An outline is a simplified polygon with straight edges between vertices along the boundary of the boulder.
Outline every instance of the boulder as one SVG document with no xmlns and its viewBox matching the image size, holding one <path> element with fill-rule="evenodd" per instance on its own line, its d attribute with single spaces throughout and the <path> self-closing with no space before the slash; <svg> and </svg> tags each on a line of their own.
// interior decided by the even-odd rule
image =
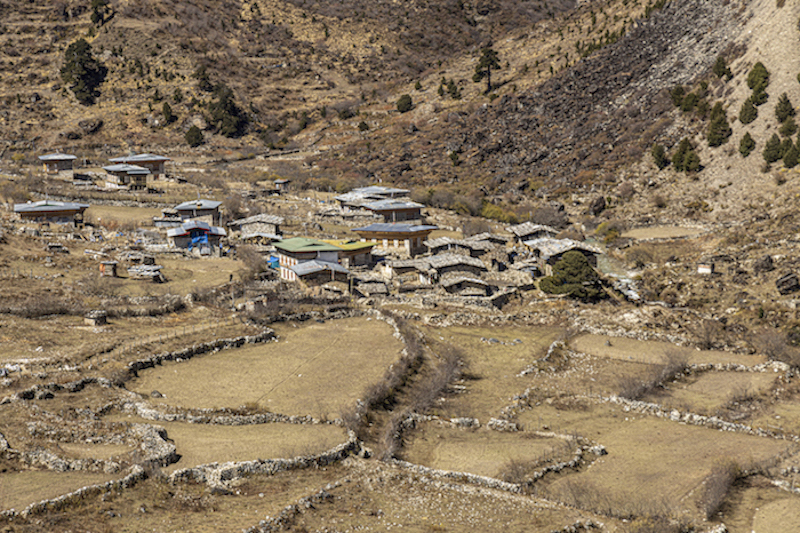
<svg viewBox="0 0 800 533">
<path fill-rule="evenodd" d="M 753 268 L 754 273 L 770 272 L 775 269 L 772 257 L 768 254 L 755 261 Z"/>
<path fill-rule="evenodd" d="M 786 295 L 790 293 L 794 292 L 800 289 L 800 281 L 795 273 L 789 273 L 783 275 L 776 280 L 776 287 L 778 291 L 781 295 Z"/>
</svg>

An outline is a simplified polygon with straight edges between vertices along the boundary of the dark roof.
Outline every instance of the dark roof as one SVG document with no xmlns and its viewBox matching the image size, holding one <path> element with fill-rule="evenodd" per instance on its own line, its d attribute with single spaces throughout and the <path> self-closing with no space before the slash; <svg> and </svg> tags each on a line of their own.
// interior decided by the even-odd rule
<svg viewBox="0 0 800 533">
<path fill-rule="evenodd" d="M 375 223 L 364 227 L 352 229 L 356 232 L 373 232 L 390 233 L 405 234 L 423 232 L 429 232 L 438 229 L 438 226 L 432 225 L 425 225 L 381 223 Z"/>
</svg>

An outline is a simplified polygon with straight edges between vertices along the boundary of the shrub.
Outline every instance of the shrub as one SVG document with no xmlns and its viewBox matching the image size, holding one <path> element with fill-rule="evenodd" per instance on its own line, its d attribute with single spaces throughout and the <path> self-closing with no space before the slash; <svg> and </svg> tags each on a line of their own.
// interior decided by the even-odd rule
<svg viewBox="0 0 800 533">
<path fill-rule="evenodd" d="M 599 276 L 589 263 L 586 257 L 581 252 L 572 250 L 564 253 L 561 259 L 557 261 L 553 267 L 553 275 L 545 277 L 540 281 L 539 288 L 549 294 L 565 294 L 571 297 L 585 301 L 595 301 L 606 297 L 606 293 L 602 289 Z"/>
<path fill-rule="evenodd" d="M 778 103 L 776 104 L 775 111 L 776 116 L 779 122 L 783 123 L 790 117 L 794 116 L 796 112 L 793 106 L 786 93 L 783 93 L 780 97 Z"/>
<path fill-rule="evenodd" d="M 772 163 L 781 159 L 784 154 L 782 152 L 781 141 L 777 134 L 773 134 L 771 138 L 766 143 L 762 154 L 764 159 L 768 163 Z"/>
<path fill-rule="evenodd" d="M 411 96 L 407 94 L 403 94 L 398 100 L 396 104 L 397 110 L 401 113 L 405 113 L 409 111 L 413 108 L 413 104 Z"/>
<path fill-rule="evenodd" d="M 747 98 L 743 103 L 739 115 L 739 119 L 742 124 L 750 124 L 757 118 L 758 114 L 757 108 L 754 106 L 752 98 Z"/>
<path fill-rule="evenodd" d="M 204 140 L 203 132 L 197 126 L 193 125 L 187 131 L 185 135 L 185 139 L 187 143 L 191 147 L 196 147 L 202 144 Z"/>
<path fill-rule="evenodd" d="M 692 92 L 688 94 L 684 97 L 680 106 L 681 110 L 686 113 L 692 111 L 698 103 L 699 99 L 698 95 Z"/>
<path fill-rule="evenodd" d="M 365 121 L 361 121 L 360 123 L 359 121 L 358 127 L 359 131 L 367 131 L 369 130 L 369 126 L 368 125 Z"/>
<path fill-rule="evenodd" d="M 724 110 L 721 103 L 717 102 L 714 106 L 711 112 L 711 117 L 707 137 L 709 146 L 714 147 L 720 146 L 726 142 L 732 134 L 732 130 L 729 125 L 726 112 Z"/>
<path fill-rule="evenodd" d="M 726 63 L 724 57 L 720 56 L 719 55 L 712 70 L 715 75 L 720 79 L 725 78 L 725 81 L 729 81 L 733 76 L 732 72 L 730 68 Z"/>
<path fill-rule="evenodd" d="M 670 95 L 673 103 L 675 107 L 681 107 L 685 93 L 685 88 L 679 85 L 674 87 L 670 91 Z"/>
<path fill-rule="evenodd" d="M 219 133 L 227 137 L 238 137 L 243 135 L 248 122 L 247 116 L 235 102 L 232 90 L 222 83 L 214 89 L 214 95 L 217 98 L 208 104 L 209 122 L 214 125 Z"/>
<path fill-rule="evenodd" d="M 739 468 L 732 460 L 722 460 L 714 465 L 711 472 L 705 481 L 702 502 L 703 510 L 707 518 L 711 518 L 720 508 L 727 496 L 729 490 L 739 474 Z"/>
<path fill-rule="evenodd" d="M 658 169 L 661 170 L 667 167 L 670 162 L 666 155 L 666 153 L 663 145 L 658 144 L 654 144 L 651 149 L 651 154 Z"/>
<path fill-rule="evenodd" d="M 422 87 L 420 81 L 416 81 L 415 86 L 414 84 L 414 88 L 417 92 L 418 91 L 422 90 Z"/>
<path fill-rule="evenodd" d="M 752 102 L 755 106 L 759 106 L 765 104 L 768 99 L 768 95 L 765 91 L 761 90 L 759 91 L 755 91 L 751 94 L 750 98 Z"/>
<path fill-rule="evenodd" d="M 755 148 L 756 144 L 748 132 L 747 131 L 740 141 L 739 151 L 742 156 L 747 158 L 754 148 Z"/>
<path fill-rule="evenodd" d="M 162 114 L 166 124 L 169 124 L 175 121 L 177 117 L 173 113 L 170 105 L 166 102 L 164 102 L 162 108 Z"/>
</svg>

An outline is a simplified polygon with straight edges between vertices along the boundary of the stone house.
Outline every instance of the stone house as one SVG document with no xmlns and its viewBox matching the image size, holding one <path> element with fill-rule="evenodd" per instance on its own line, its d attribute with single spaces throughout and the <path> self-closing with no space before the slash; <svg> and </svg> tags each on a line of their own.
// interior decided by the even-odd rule
<svg viewBox="0 0 800 533">
<path fill-rule="evenodd" d="M 182 221 L 191 220 L 202 220 L 212 225 L 218 225 L 220 222 L 220 212 L 219 208 L 223 202 L 204 199 L 198 199 L 181 203 L 174 208 L 179 217 Z"/>
<path fill-rule="evenodd" d="M 319 261 L 327 263 L 338 264 L 340 248 L 331 244 L 315 239 L 300 237 L 296 237 L 273 243 L 279 258 L 280 278 L 287 281 L 295 281 L 299 279 L 297 272 L 292 268 L 298 264 L 310 261 Z"/>
<path fill-rule="evenodd" d="M 386 199 L 363 204 L 364 208 L 382 217 L 385 223 L 411 223 L 422 224 L 423 220 L 421 210 L 424 206 L 423 205 L 412 201 L 399 199 Z"/>
<path fill-rule="evenodd" d="M 508 227 L 507 230 L 514 235 L 515 242 L 522 243 L 526 241 L 542 238 L 553 238 L 558 232 L 558 230 L 549 226 L 542 225 L 529 222 L 524 222 L 524 223 Z"/>
<path fill-rule="evenodd" d="M 528 241 L 524 241 L 524 245 L 533 253 L 534 257 L 538 258 L 540 270 L 547 275 L 552 275 L 552 265 L 562 258 L 565 253 L 569 251 L 579 251 L 584 255 L 592 266 L 597 266 L 597 257 L 602 254 L 602 250 L 595 246 L 586 243 L 568 239 L 539 238 Z"/>
<path fill-rule="evenodd" d="M 365 242 L 370 241 L 376 243 L 376 246 L 386 251 L 412 257 L 425 251 L 424 242 L 433 230 L 439 229 L 435 225 L 374 223 L 364 227 L 352 229 Z"/>
<path fill-rule="evenodd" d="M 135 154 L 108 159 L 113 163 L 134 165 L 147 168 L 154 179 L 158 179 L 166 175 L 165 166 L 165 162 L 172 160 L 168 157 L 147 153 L 142 154 Z"/>
<path fill-rule="evenodd" d="M 235 220 L 228 223 L 228 227 L 235 231 L 240 231 L 240 238 L 246 240 L 255 237 L 259 237 L 268 238 L 272 240 L 280 240 L 282 233 L 280 227 L 284 222 L 284 218 L 280 216 L 267 214 L 259 214 L 249 217 Z"/>
<path fill-rule="evenodd" d="M 449 237 L 440 237 L 440 238 L 428 240 L 423 243 L 431 254 L 450 253 L 454 253 L 466 255 L 473 257 L 479 257 L 498 246 L 494 243 L 487 241 L 467 239 L 456 239 Z"/>
<path fill-rule="evenodd" d="M 135 165 L 121 163 L 113 165 L 102 167 L 106 172 L 106 188 L 112 189 L 131 190 L 142 190 L 147 188 L 147 184 L 148 176 L 152 173 L 147 168 Z"/>
<path fill-rule="evenodd" d="M 389 199 L 399 198 L 407 196 L 410 191 L 406 189 L 402 189 L 379 186 L 368 186 L 354 189 L 335 198 L 343 209 L 360 209 L 366 204 L 372 202 Z"/>
<path fill-rule="evenodd" d="M 203 221 L 197 220 L 188 220 L 176 228 L 172 228 L 167 231 L 167 236 L 171 247 L 185 249 L 201 255 L 209 255 L 220 256 L 221 239 L 227 235 L 225 228 L 213 226 Z"/>
</svg>

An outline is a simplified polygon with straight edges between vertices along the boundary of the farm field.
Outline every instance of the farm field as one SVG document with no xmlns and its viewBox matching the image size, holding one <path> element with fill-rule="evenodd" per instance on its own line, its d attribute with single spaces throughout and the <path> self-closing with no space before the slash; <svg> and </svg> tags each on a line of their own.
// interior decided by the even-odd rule
<svg viewBox="0 0 800 533">
<path fill-rule="evenodd" d="M 145 396 L 156 390 L 165 396 L 160 402 L 185 408 L 208 408 L 235 407 L 251 404 L 272 412 L 293 415 L 309 415 L 321 418 L 336 418 L 340 410 L 351 405 L 361 396 L 365 384 L 378 381 L 399 355 L 401 345 L 392 335 L 392 329 L 384 321 L 356 318 L 309 324 L 299 328 L 278 327 L 278 342 L 248 346 L 201 357 L 179 364 L 168 363 L 158 368 L 144 371 L 129 387 Z"/>
</svg>

